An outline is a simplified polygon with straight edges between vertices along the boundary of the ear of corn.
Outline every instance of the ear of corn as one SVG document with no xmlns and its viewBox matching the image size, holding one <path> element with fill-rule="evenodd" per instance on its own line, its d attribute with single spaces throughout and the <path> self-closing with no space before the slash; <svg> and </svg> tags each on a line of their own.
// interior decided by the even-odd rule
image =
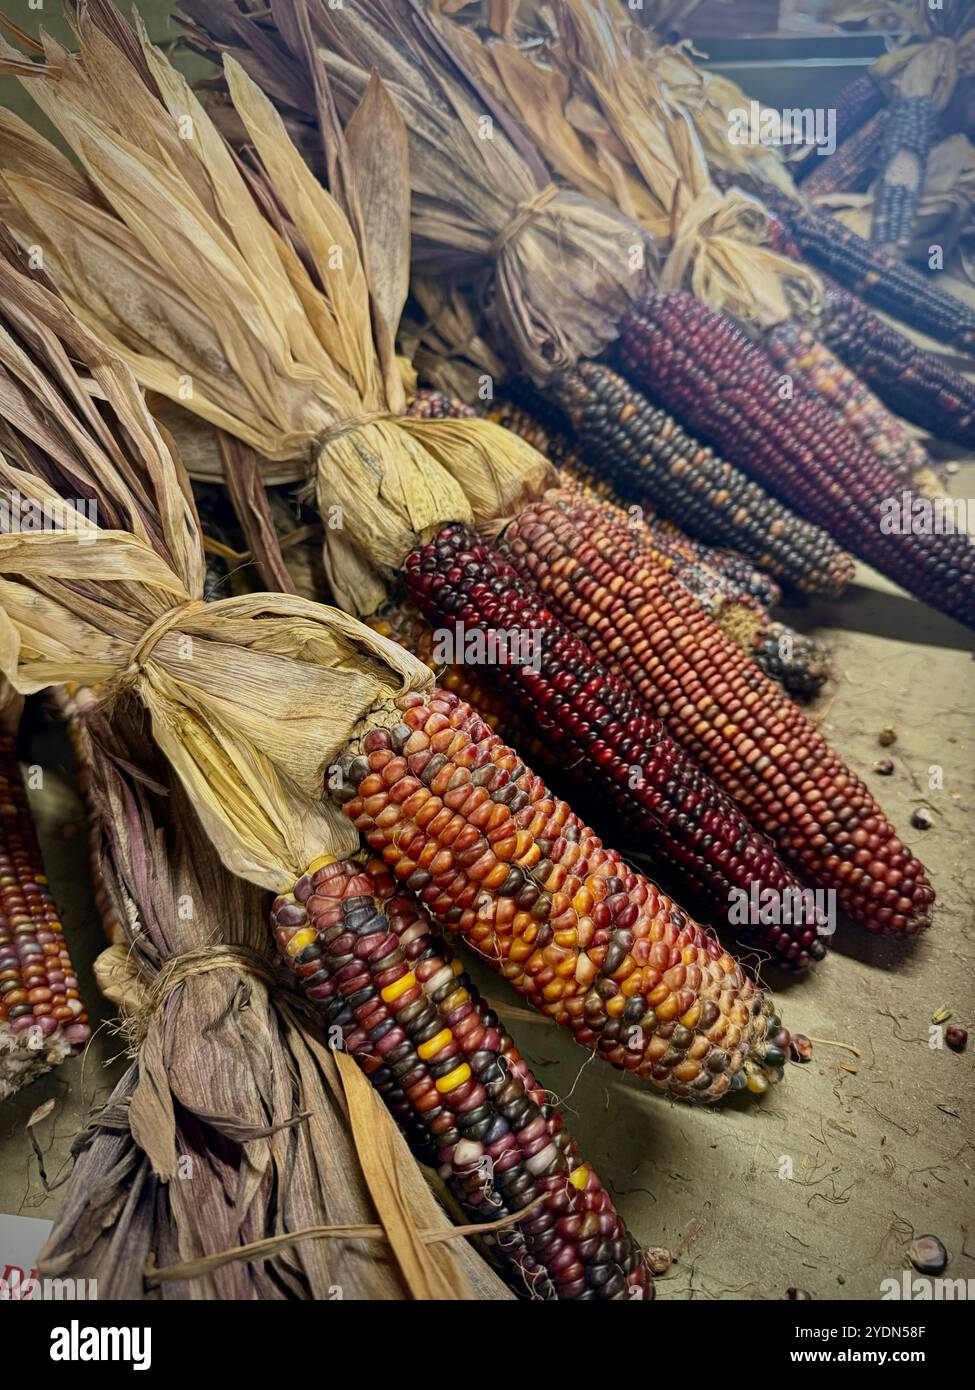
<svg viewBox="0 0 975 1390">
<path fill-rule="evenodd" d="M 843 88 L 834 104 L 837 153 L 828 158 L 820 158 L 811 150 L 806 158 L 791 166 L 796 184 L 802 184 L 804 193 L 811 182 L 815 172 L 820 166 L 831 164 L 842 150 L 875 118 L 885 109 L 886 100 L 880 85 L 868 74 L 864 74 Z"/>
<path fill-rule="evenodd" d="M 555 612 L 573 626 L 584 630 L 596 656 L 623 672 L 680 743 L 768 835 L 805 881 L 835 892 L 839 907 L 871 931 L 913 933 L 926 926 L 934 896 L 923 867 L 904 846 L 864 786 L 793 703 L 722 635 L 701 610 L 691 611 L 674 579 L 648 562 L 638 566 L 622 556 L 611 532 L 602 527 L 593 504 L 551 494 L 528 506 L 504 534 L 503 549 L 519 572 L 532 581 Z"/>
<path fill-rule="evenodd" d="M 922 190 L 927 160 L 937 138 L 940 117 L 938 108 L 930 94 L 900 98 L 892 103 L 880 143 L 879 160 L 881 172 L 875 191 L 870 240 L 877 246 L 905 247 L 910 239 L 917 206 Z"/>
<path fill-rule="evenodd" d="M 601 469 L 625 497 L 650 500 L 666 514 L 679 519 L 683 528 L 710 545 L 731 545 L 773 575 L 808 593 L 838 595 L 853 576 L 852 562 L 822 529 L 800 518 L 737 467 L 688 434 L 666 410 L 652 404 L 639 390 L 602 363 L 582 362 L 549 388 L 569 419 L 574 436 L 589 461 Z"/>
<path fill-rule="evenodd" d="M 801 178 L 803 197 L 811 199 L 835 193 L 864 191 L 870 182 L 878 159 L 888 114 L 887 109 L 881 109 L 839 146 L 832 155 L 821 156 L 814 154 L 803 162 L 801 168 L 808 173 Z"/>
<path fill-rule="evenodd" d="M 57 911 L 52 899 L 12 736 L 0 733 L 0 1101 L 65 1058 L 89 1038 L 91 1031 Z"/>
<path fill-rule="evenodd" d="M 338 764 L 344 781 L 331 792 L 393 874 L 416 894 L 437 922 L 457 932 L 535 1006 L 612 1064 L 635 1072 L 671 1095 L 712 1101 L 737 1088 L 760 1092 L 781 1075 L 784 1052 L 770 1000 L 718 943 L 643 876 L 633 872 L 495 736 L 469 706 L 437 689 L 427 695 L 408 695 L 399 700 L 402 722 L 390 728 L 371 728 Z"/>
<path fill-rule="evenodd" d="M 870 304 L 934 338 L 938 343 L 953 346 L 967 352 L 975 351 L 975 312 L 956 297 L 938 287 L 931 279 L 882 248 L 872 245 L 836 219 L 800 203 L 768 193 L 768 197 L 778 217 L 770 219 L 770 241 L 774 248 L 789 254 L 791 240 L 805 258 Z"/>
<path fill-rule="evenodd" d="M 898 418 L 892 415 L 862 381 L 807 330 L 792 321 L 773 327 L 765 336 L 764 344 L 774 364 L 797 383 L 806 394 L 829 404 L 858 439 L 906 485 L 911 485 L 915 478 L 931 471 L 931 458 Z"/>
<path fill-rule="evenodd" d="M 975 625 L 975 548 L 966 534 L 899 534 L 882 525 L 886 506 L 900 502 L 903 490 L 896 477 L 853 436 L 828 407 L 813 399 L 786 395 L 771 359 L 726 318 L 711 311 L 688 295 L 656 293 L 647 298 L 641 312 L 630 316 L 620 342 L 621 356 L 629 375 L 730 457 L 736 459 L 808 517 L 820 523 L 860 557 L 921 598 L 969 625 Z"/>
<path fill-rule="evenodd" d="M 605 670 L 580 636 L 569 631 L 499 555 L 459 524 L 442 530 L 435 541 L 407 561 L 408 591 L 435 628 L 448 632 L 454 623 L 466 638 L 501 632 L 532 633 L 531 666 L 523 655 L 486 661 L 479 671 L 505 691 L 524 722 L 547 743 L 565 778 L 621 821 L 628 843 L 644 843 L 667 882 L 693 893 L 717 922 L 726 922 L 732 898 L 757 884 L 779 894 L 797 885 L 764 839 L 754 833 L 739 809 L 686 757 L 624 679 Z M 798 923 L 790 930 L 749 924 L 740 923 L 740 940 L 771 952 L 780 964 L 801 970 L 826 953 L 815 921 Z M 689 596 L 684 596 L 687 609 L 698 609 Z"/>
<path fill-rule="evenodd" d="M 368 1075 L 421 1160 L 435 1165 L 468 1219 L 478 1224 L 496 1221 L 532 1207 L 519 1222 L 486 1237 L 514 1289 L 527 1297 L 584 1300 L 653 1298 L 653 1285 L 641 1253 L 591 1166 L 583 1162 L 576 1145 L 512 1041 L 410 893 L 402 888 L 380 858 L 366 863 L 323 860 L 289 894 L 274 900 L 271 922 L 279 948 L 303 990 L 331 1027 L 341 1029 L 342 1044 Z"/>
</svg>

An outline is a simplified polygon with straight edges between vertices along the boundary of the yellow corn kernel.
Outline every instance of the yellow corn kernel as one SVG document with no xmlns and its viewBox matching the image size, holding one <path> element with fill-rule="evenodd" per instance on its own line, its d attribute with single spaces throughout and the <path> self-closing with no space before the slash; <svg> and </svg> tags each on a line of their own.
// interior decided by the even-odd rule
<svg viewBox="0 0 975 1390">
<path fill-rule="evenodd" d="M 442 1094 L 448 1093 L 466 1082 L 471 1077 L 471 1069 L 465 1061 L 444 1076 L 436 1080 L 436 1090 Z"/>
<path fill-rule="evenodd" d="M 442 1050 L 452 1039 L 452 1031 L 448 1028 L 444 1028 L 432 1038 L 417 1046 L 417 1054 L 424 1061 L 429 1060 Z"/>
<path fill-rule="evenodd" d="M 308 946 L 314 944 L 317 938 L 317 932 L 310 926 L 296 931 L 294 935 L 288 942 L 285 949 L 289 956 L 294 957 Z"/>
<path fill-rule="evenodd" d="M 381 992 L 381 997 L 385 1003 L 392 1003 L 403 994 L 415 986 L 417 982 L 412 972 L 407 972 L 407 974 L 386 987 Z"/>
<path fill-rule="evenodd" d="M 584 1191 L 589 1181 L 589 1168 L 587 1164 L 582 1164 L 570 1172 L 569 1177 L 569 1181 L 578 1191 Z"/>
</svg>

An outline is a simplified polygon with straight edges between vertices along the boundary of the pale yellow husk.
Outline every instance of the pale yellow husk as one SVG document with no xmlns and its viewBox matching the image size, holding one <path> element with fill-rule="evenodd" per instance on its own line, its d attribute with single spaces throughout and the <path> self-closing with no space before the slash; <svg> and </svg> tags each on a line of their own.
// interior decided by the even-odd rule
<svg viewBox="0 0 975 1390">
<path fill-rule="evenodd" d="M 82 12 L 77 57 L 44 38 L 45 66 L 22 81 L 77 155 L 86 173 L 69 174 L 56 150 L 8 116 L 0 116 L 3 207 L 21 242 L 40 249 L 45 266 L 74 312 L 126 361 L 143 385 L 241 440 L 268 461 L 265 482 L 311 481 L 324 520 L 325 567 L 335 599 L 349 611 L 368 614 L 380 605 L 407 555 L 449 521 L 476 521 L 464 492 L 438 464 L 448 450 L 458 469 L 502 484 L 527 472 L 545 483 L 550 466 L 523 442 L 485 421 L 417 421 L 403 417 L 406 393 L 391 339 L 405 295 L 408 270 L 408 179 L 402 121 L 376 79 L 349 125 L 351 145 L 361 151 L 378 138 L 393 162 L 387 169 L 362 157 L 362 197 L 355 210 L 374 248 L 375 270 L 365 264 L 351 221 L 305 166 L 272 104 L 231 58 L 224 73 L 234 105 L 292 230 L 289 236 L 266 219 L 214 125 L 188 85 L 140 31 L 141 51 L 163 98 L 159 102 L 131 63 Z M 202 471 L 219 466 L 220 453 L 203 449 L 193 456 Z M 497 509 L 510 512 L 518 494 L 497 498 Z M 15 67 L 16 51 L 3 44 L 0 59 Z"/>
</svg>

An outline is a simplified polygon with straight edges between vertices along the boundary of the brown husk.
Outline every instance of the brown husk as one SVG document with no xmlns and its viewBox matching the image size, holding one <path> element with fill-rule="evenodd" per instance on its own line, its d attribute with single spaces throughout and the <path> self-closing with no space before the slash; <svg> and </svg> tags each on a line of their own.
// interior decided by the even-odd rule
<svg viewBox="0 0 975 1390">
<path fill-rule="evenodd" d="M 90 712 L 76 731 L 86 753 L 89 798 L 96 831 L 98 877 L 127 940 L 105 951 L 95 967 L 104 990 L 132 1018 L 165 963 L 195 955 L 212 962 L 215 947 L 240 948 L 244 965 L 189 975 L 144 1020 L 141 1046 L 117 1090 L 74 1145 L 75 1165 L 39 1265 L 43 1276 L 96 1280 L 99 1298 L 142 1298 L 159 1267 L 207 1258 L 269 1236 L 319 1227 L 380 1225 L 380 1238 L 297 1239 L 265 1258 L 230 1262 L 193 1277 L 161 1282 L 161 1297 L 207 1299 L 509 1297 L 501 1283 L 464 1240 L 435 1246 L 416 1238 L 418 1229 L 451 1230 L 377 1096 L 347 1057 L 330 1049 L 298 998 L 275 981 L 263 891 L 228 874 L 206 842 L 183 790 L 152 748 L 145 713 L 130 699 L 108 722 L 103 711 Z M 363 1168 L 356 1149 L 363 1137 L 382 1148 L 385 1167 Z"/>
</svg>

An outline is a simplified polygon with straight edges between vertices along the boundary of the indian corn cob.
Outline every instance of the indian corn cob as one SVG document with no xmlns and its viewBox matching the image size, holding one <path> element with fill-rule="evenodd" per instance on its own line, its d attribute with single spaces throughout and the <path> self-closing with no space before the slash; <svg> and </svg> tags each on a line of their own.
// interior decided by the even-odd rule
<svg viewBox="0 0 975 1390">
<path fill-rule="evenodd" d="M 769 239 L 773 248 L 789 255 L 795 245 L 801 256 L 835 279 L 871 305 L 895 317 L 937 340 L 966 352 L 975 351 L 975 311 L 934 283 L 933 279 L 901 261 L 887 250 L 874 246 L 831 216 L 770 192 L 766 195 L 776 215 L 769 220 Z"/>
<path fill-rule="evenodd" d="M 738 552 L 708 545 L 689 536 L 673 522 L 657 516 L 644 496 L 643 518 L 651 536 L 671 553 L 708 572 L 729 600 L 753 599 L 766 609 L 777 604 L 782 596 L 780 587 L 766 571 L 759 569 Z M 556 409 L 548 408 L 545 424 L 532 410 L 505 399 L 492 407 L 488 418 L 520 435 L 551 460 L 567 478 L 578 483 L 585 491 L 625 509 L 628 504 L 604 472 L 595 469 L 565 431 L 569 426 L 568 418 Z M 549 404 L 541 393 L 533 393 L 536 406 Z"/>
<path fill-rule="evenodd" d="M 57 911 L 51 895 L 12 736 L 0 733 L 0 1101 L 62 1061 L 89 1038 L 91 1031 Z"/>
<path fill-rule="evenodd" d="M 785 397 L 777 371 L 767 355 L 730 322 L 683 293 L 655 293 L 647 298 L 642 313 L 631 316 L 620 342 L 623 364 L 638 386 L 652 393 L 693 428 L 813 520 L 830 529 L 838 540 L 912 593 L 969 625 L 975 625 L 975 547 L 965 534 L 885 534 L 881 527 L 884 504 L 899 500 L 903 490 L 896 477 L 856 439 L 827 406 L 808 397 Z"/>
<path fill-rule="evenodd" d="M 519 573 L 533 582 L 560 618 L 585 631 L 595 656 L 624 673 L 671 733 L 762 829 L 807 882 L 834 892 L 840 908 L 870 930 L 907 934 L 926 927 L 934 895 L 922 865 L 903 845 L 866 788 L 795 705 L 698 610 L 691 611 L 677 582 L 658 566 L 633 564 L 621 554 L 613 534 L 600 525 L 595 505 L 567 495 L 550 494 L 525 508 L 503 535 L 502 547 Z"/>
<path fill-rule="evenodd" d="M 891 103 L 880 146 L 879 159 L 881 172 L 875 189 L 871 229 L 871 244 L 904 248 L 910 240 L 915 214 L 923 185 L 926 163 L 937 138 L 940 116 L 938 107 L 930 95 L 900 97 Z"/>
<path fill-rule="evenodd" d="M 867 73 L 847 85 L 840 93 L 834 105 L 837 154 L 874 118 L 885 109 L 886 100 L 880 85 Z M 796 183 L 807 185 L 818 167 L 835 159 L 836 155 L 828 159 L 819 157 L 811 150 L 806 158 L 789 167 Z"/>
<path fill-rule="evenodd" d="M 436 1166 L 469 1220 L 486 1223 L 532 1208 L 521 1221 L 487 1237 L 515 1290 L 534 1298 L 591 1300 L 653 1298 L 653 1284 L 640 1250 L 628 1232 L 593 1169 L 581 1159 L 578 1148 L 509 1037 L 410 893 L 399 886 L 381 858 L 364 864 L 347 860 L 322 861 L 295 895 L 278 897 L 272 907 L 273 930 L 281 953 L 328 1025 L 341 1028 L 344 1047 L 366 1072 L 420 1159 Z"/>
<path fill-rule="evenodd" d="M 480 672 L 498 684 L 537 736 L 546 740 L 566 776 L 613 811 L 634 843 L 645 840 L 663 870 L 707 905 L 717 921 L 727 921 L 730 903 L 757 883 L 779 894 L 798 887 L 767 841 L 754 833 L 742 813 L 678 747 L 624 679 L 610 673 L 593 656 L 582 638 L 568 630 L 500 557 L 463 525 L 443 527 L 433 542 L 409 557 L 406 568 L 408 593 L 436 629 L 458 625 L 466 636 L 502 631 L 534 634 L 530 666 L 524 654 L 484 664 Z M 780 964 L 801 970 L 826 953 L 816 920 L 797 922 L 792 932 L 775 925 L 765 931 L 750 921 L 739 925 L 741 940 L 772 952 Z M 685 594 L 685 607 L 698 608 Z"/>
<path fill-rule="evenodd" d="M 864 191 L 870 182 L 877 160 L 888 116 L 887 109 L 882 109 L 839 146 L 831 156 L 809 158 L 801 167 L 810 171 L 802 180 L 802 191 L 804 198 L 811 199 L 829 194 Z"/>
<path fill-rule="evenodd" d="M 779 601 L 782 593 L 771 577 L 734 552 L 713 549 L 683 534 L 674 524 L 643 515 L 638 530 L 643 530 L 655 556 L 670 569 L 719 624 L 773 678 L 796 696 L 813 699 L 829 677 L 829 653 L 822 643 L 771 619 L 763 609 Z M 550 458 L 566 476 L 586 490 L 624 507 L 607 478 L 591 469 L 570 438 L 558 428 L 559 412 L 549 408 L 548 415 L 557 422 L 552 429 L 513 401 L 503 401 L 490 408 L 489 419 L 517 433 Z M 485 687 L 454 665 L 441 681 L 490 719 Z M 443 415 L 468 409 L 434 391 L 425 391 L 425 409 Z M 517 744 L 538 757 L 516 725 L 509 724 Z M 425 659 L 426 653 L 412 646 Z"/>
<path fill-rule="evenodd" d="M 970 448 L 975 446 L 975 385 L 934 355 L 917 347 L 909 338 L 874 315 L 862 301 L 844 289 L 828 286 L 821 334 L 824 342 L 866 382 L 890 408 L 933 434 Z"/>
<path fill-rule="evenodd" d="M 918 475 L 931 474 L 932 464 L 929 456 L 900 420 L 893 416 L 861 380 L 806 329 L 791 321 L 776 326 L 767 332 L 763 341 L 771 359 L 780 370 L 794 379 L 808 396 L 826 401 L 860 440 L 904 483 L 910 485 Z"/>
<path fill-rule="evenodd" d="M 344 780 L 330 791 L 387 867 L 418 896 L 436 922 L 458 933 L 542 1012 L 570 1030 L 576 1040 L 616 1066 L 633 1071 L 669 1094 L 708 1101 L 745 1086 L 758 1094 L 781 1075 L 784 1055 L 771 1001 L 733 958 L 647 879 L 631 870 L 534 776 L 466 704 L 437 689 L 399 698 L 399 723 L 366 731 L 336 764 Z M 294 891 L 300 902 L 309 898 L 303 882 Z"/>
<path fill-rule="evenodd" d="M 700 441 L 690 436 L 667 411 L 652 403 L 621 376 L 601 363 L 580 362 L 575 369 L 562 375 L 551 388 L 587 458 L 603 469 L 625 497 L 650 497 L 661 510 L 677 518 L 691 534 L 713 545 L 731 545 L 777 577 L 806 592 L 837 596 L 853 576 L 852 561 L 821 528 L 797 516 L 739 468 Z"/>
</svg>

